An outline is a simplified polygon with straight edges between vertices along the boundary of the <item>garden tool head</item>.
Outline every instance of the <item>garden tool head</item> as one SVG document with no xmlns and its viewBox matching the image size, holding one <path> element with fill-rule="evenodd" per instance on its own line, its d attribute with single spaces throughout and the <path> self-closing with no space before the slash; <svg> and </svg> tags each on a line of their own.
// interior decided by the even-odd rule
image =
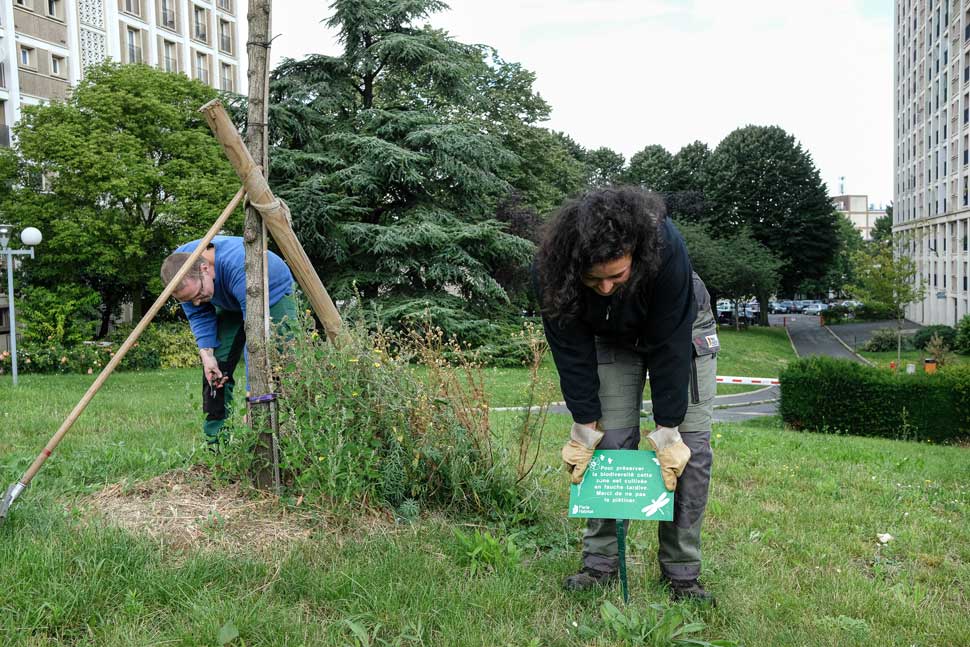
<svg viewBox="0 0 970 647">
<path fill-rule="evenodd" d="M 22 492 L 26 486 L 19 482 L 16 482 L 7 489 L 0 504 L 0 525 L 4 522 L 7 516 L 9 508 Z"/>
</svg>

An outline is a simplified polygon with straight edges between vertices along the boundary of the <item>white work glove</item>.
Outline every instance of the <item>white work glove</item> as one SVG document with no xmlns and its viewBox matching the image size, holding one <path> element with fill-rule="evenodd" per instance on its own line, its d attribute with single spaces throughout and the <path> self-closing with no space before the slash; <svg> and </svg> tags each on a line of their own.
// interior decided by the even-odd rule
<svg viewBox="0 0 970 647">
<path fill-rule="evenodd" d="M 604 432 L 599 431 L 593 427 L 579 424 L 574 422 L 570 434 L 570 439 L 563 447 L 561 453 L 566 469 L 571 472 L 571 480 L 575 485 L 580 483 L 597 446 L 604 436 Z"/>
<path fill-rule="evenodd" d="M 665 486 L 668 491 L 676 490 L 677 479 L 682 473 L 691 456 L 690 450 L 683 441 L 677 427 L 659 427 L 650 433 L 647 437 L 657 456 Z"/>
</svg>

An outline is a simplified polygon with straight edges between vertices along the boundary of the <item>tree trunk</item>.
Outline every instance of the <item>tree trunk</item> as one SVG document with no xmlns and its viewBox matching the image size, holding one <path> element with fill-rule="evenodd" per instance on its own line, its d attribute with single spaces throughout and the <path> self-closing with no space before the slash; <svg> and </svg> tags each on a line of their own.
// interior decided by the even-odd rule
<svg viewBox="0 0 970 647">
<path fill-rule="evenodd" d="M 263 322 L 268 315 L 265 291 L 262 218 L 255 208 L 247 205 L 244 229 L 246 284 L 246 310 L 245 331 L 249 356 L 248 370 L 250 391 L 253 397 L 273 393 L 273 382 L 269 362 L 266 330 Z M 250 0 L 248 10 L 249 41 L 247 45 L 249 97 L 245 141 L 251 155 L 261 167 L 264 177 L 268 176 L 267 118 L 268 54 L 270 43 L 270 28 L 272 0 Z M 249 421 L 259 438 L 255 448 L 255 470 L 254 477 L 257 488 L 265 490 L 273 489 L 278 483 L 278 465 L 271 426 L 270 408 L 276 403 L 255 403 L 249 409 Z"/>
<path fill-rule="evenodd" d="M 140 320 L 144 313 L 144 303 L 143 299 L 144 287 L 143 285 L 138 285 L 133 287 L 131 292 L 132 296 L 132 320 L 136 321 Z"/>
<path fill-rule="evenodd" d="M 102 296 L 103 308 L 101 312 L 101 321 L 98 334 L 97 332 L 97 339 L 104 339 L 109 332 L 111 316 L 115 305 L 115 299 L 112 297 L 108 297 Z"/>
<path fill-rule="evenodd" d="M 901 341 L 902 319 L 899 317 L 897 317 L 897 357 L 896 370 L 898 371 L 901 366 Z"/>
</svg>

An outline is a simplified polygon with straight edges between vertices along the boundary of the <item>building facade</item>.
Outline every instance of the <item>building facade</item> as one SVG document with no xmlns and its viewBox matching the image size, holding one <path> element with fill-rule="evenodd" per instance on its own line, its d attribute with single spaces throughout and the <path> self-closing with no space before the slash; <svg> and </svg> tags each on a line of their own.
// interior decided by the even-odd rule
<svg viewBox="0 0 970 647">
<path fill-rule="evenodd" d="M 846 216 L 860 233 L 863 239 L 867 241 L 872 240 L 872 230 L 877 219 L 886 215 L 886 209 L 869 203 L 867 195 L 841 195 L 832 197 L 832 204 L 838 212 Z"/>
<path fill-rule="evenodd" d="M 907 317 L 919 323 L 953 325 L 970 311 L 970 292 L 968 288 L 968 227 L 970 223 L 970 0 L 895 0 L 894 104 L 894 190 L 893 229 L 899 240 L 899 252 L 913 257 L 920 272 L 919 280 L 926 286 L 926 298 L 907 308 Z"/>
<path fill-rule="evenodd" d="M 168 71 L 181 73 L 221 90 L 240 91 L 240 39 L 239 0 L 13 0 L 0 6 L 0 145 L 10 146 L 9 125 L 19 120 L 22 106 L 65 98 L 71 86 L 83 77 L 84 70 L 109 58 L 124 63 L 145 63 Z"/>
<path fill-rule="evenodd" d="M 0 3 L 0 146 L 11 146 L 10 126 L 19 120 L 22 107 L 67 97 L 70 88 L 83 78 L 84 70 L 109 58 L 123 63 L 145 63 L 167 71 L 184 74 L 220 90 L 242 92 L 240 62 L 245 49 L 239 38 L 246 28 L 239 20 L 243 0 L 10 0 Z M 0 353 L 9 349 L 9 315 L 6 297 L 0 297 Z"/>
</svg>

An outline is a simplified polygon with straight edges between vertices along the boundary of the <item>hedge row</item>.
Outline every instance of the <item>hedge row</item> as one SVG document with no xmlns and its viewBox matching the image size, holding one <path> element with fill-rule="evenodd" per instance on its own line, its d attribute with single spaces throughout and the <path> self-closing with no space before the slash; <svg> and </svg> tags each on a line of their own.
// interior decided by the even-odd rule
<svg viewBox="0 0 970 647">
<path fill-rule="evenodd" d="M 65 344 L 54 340 L 37 341 L 29 340 L 18 345 L 18 370 L 22 373 L 77 373 L 98 374 L 111 359 L 135 326 L 130 325 L 114 331 L 106 342 Z M 150 325 L 120 363 L 118 370 L 152 370 L 162 368 L 181 368 L 197 366 L 199 361 L 197 347 L 188 324 L 179 322 Z M 9 373 L 12 369 L 12 361 L 9 351 L 0 352 L 0 375 Z"/>
<path fill-rule="evenodd" d="M 813 357 L 792 362 L 780 375 L 781 400 L 780 412 L 784 421 L 793 428 L 809 431 L 944 442 L 970 436 L 970 366 L 952 366 L 931 375 L 920 372 L 915 374 L 895 373 L 845 360 L 821 357 Z"/>
</svg>

